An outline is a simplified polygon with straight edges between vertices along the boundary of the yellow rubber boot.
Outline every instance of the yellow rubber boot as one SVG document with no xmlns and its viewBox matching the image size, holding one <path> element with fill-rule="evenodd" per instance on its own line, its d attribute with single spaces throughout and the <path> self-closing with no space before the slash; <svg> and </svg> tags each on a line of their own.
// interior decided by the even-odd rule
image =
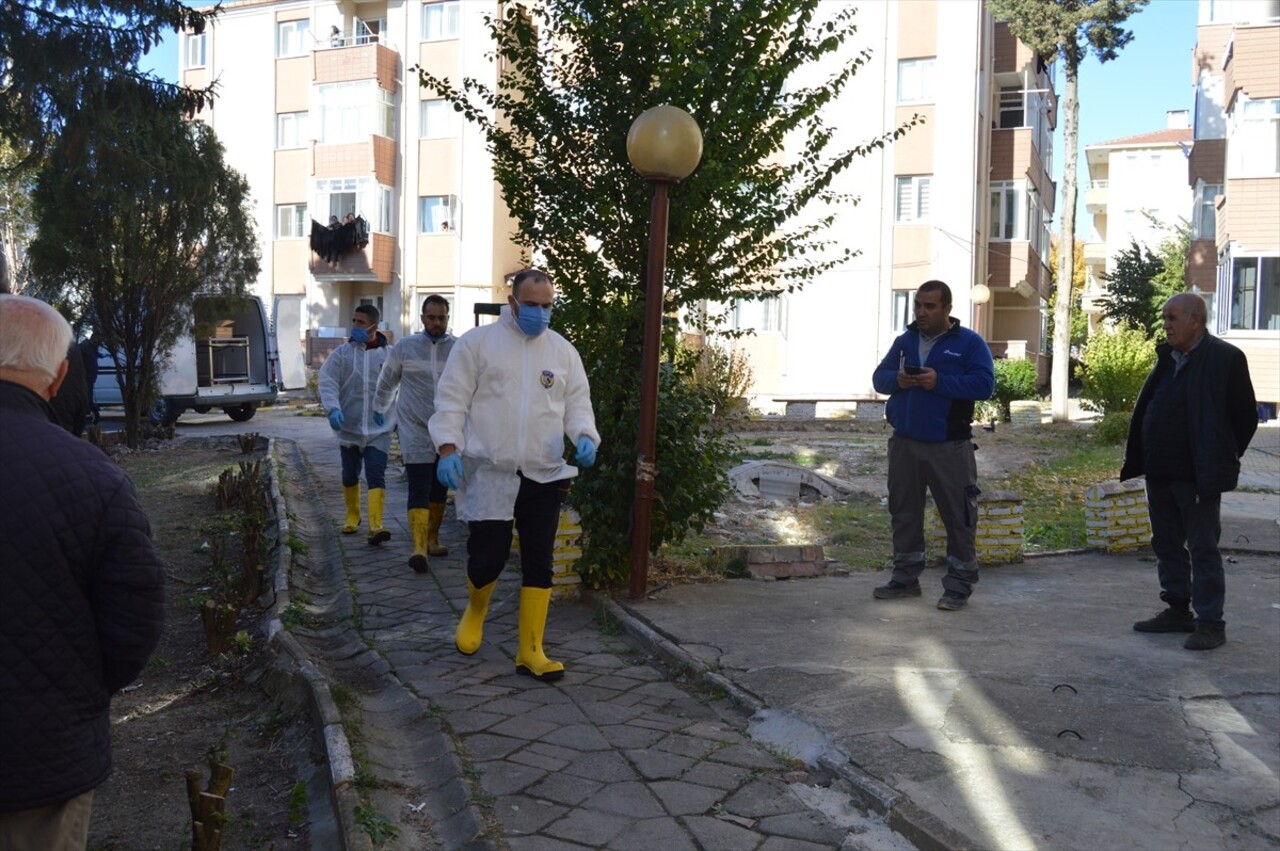
<svg viewBox="0 0 1280 851">
<path fill-rule="evenodd" d="M 459 652 L 465 655 L 472 655 L 480 648 L 483 636 L 483 627 L 491 595 L 497 584 L 497 579 L 482 588 L 476 588 L 468 578 L 467 585 L 469 595 L 468 604 L 461 618 L 455 634 L 455 645 Z"/>
<path fill-rule="evenodd" d="M 341 529 L 342 534 L 353 534 L 358 530 L 361 521 L 360 510 L 360 488 L 358 484 L 351 486 L 343 486 L 343 493 L 346 512 L 345 522 Z"/>
<path fill-rule="evenodd" d="M 432 556 L 445 556 L 449 554 L 449 549 L 440 544 L 438 535 L 446 507 L 446 503 L 429 503 L 429 524 L 427 528 L 428 536 L 428 544 L 427 551 Z"/>
<path fill-rule="evenodd" d="M 559 680 L 564 674 L 564 665 L 545 656 L 542 645 L 551 593 L 551 588 L 522 587 L 518 620 L 519 638 L 519 649 L 515 660 L 517 673 L 532 676 L 543 681 Z"/>
<path fill-rule="evenodd" d="M 429 514 L 428 509 L 418 508 L 408 509 L 408 517 L 413 542 L 414 550 L 408 561 L 410 567 L 417 573 L 426 573 L 428 569 L 428 536 Z"/>
<path fill-rule="evenodd" d="M 368 492 L 368 498 L 369 532 L 367 538 L 369 545 L 379 545 L 391 539 L 391 533 L 383 527 L 382 520 L 386 493 L 384 488 L 371 488 Z"/>
</svg>

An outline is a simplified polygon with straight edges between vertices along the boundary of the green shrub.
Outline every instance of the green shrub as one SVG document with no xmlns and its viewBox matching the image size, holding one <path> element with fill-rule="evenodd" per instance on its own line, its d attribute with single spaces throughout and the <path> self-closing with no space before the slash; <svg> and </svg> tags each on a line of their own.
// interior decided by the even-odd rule
<svg viewBox="0 0 1280 851">
<path fill-rule="evenodd" d="M 1037 375 L 1035 363 L 1025 360 L 998 359 L 994 362 L 995 382 L 995 391 L 989 402 L 996 407 L 1000 419 L 1007 422 L 1010 418 L 1009 405 L 1011 401 L 1037 399 L 1036 384 Z"/>
<path fill-rule="evenodd" d="M 1114 411 L 1105 415 L 1093 428 L 1093 437 L 1099 442 L 1105 445 L 1116 445 L 1124 443 L 1127 437 L 1132 415 L 1132 411 Z"/>
<path fill-rule="evenodd" d="M 1155 343 L 1140 330 L 1124 327 L 1113 332 L 1096 334 L 1090 337 L 1084 351 L 1079 371 L 1081 382 L 1081 403 L 1085 409 L 1107 414 L 1132 410 L 1142 386 L 1155 362 Z"/>
</svg>

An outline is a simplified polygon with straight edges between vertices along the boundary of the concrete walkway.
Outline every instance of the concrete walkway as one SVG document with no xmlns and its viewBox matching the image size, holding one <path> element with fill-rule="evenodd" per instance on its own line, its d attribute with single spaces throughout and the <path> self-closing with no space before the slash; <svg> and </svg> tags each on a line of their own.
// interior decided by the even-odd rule
<svg viewBox="0 0 1280 851">
<path fill-rule="evenodd" d="M 401 830 L 386 848 L 885 849 L 928 848 L 1264 849 L 1280 846 L 1280 569 L 1276 485 L 1269 486 L 1280 430 L 1264 428 L 1245 462 L 1251 489 L 1224 501 L 1224 546 L 1229 546 L 1226 646 L 1203 654 L 1182 650 L 1183 635 L 1137 635 L 1130 624 L 1161 609 L 1151 555 L 1070 554 L 985 569 L 969 608 L 956 614 L 936 610 L 937 571 L 928 572 L 923 600 L 876 602 L 869 592 L 886 574 L 667 588 L 638 604 L 591 600 L 553 606 L 546 637 L 547 653 L 567 663 L 567 677 L 553 686 L 514 676 L 516 572 L 505 573 L 494 596 L 483 648 L 473 658 L 457 655 L 451 637 L 464 601 L 463 528 L 448 515 L 444 537 L 453 552 L 419 577 L 404 565 L 410 550 L 403 517 L 404 485 L 392 472 L 388 502 L 393 540 L 381 549 L 336 532 L 342 512 L 336 447 L 322 419 L 276 417 L 252 425 L 295 441 L 284 484 L 309 552 L 295 560 L 293 585 L 320 622 L 295 626 L 291 634 L 322 667 L 360 695 L 352 770 L 335 773 L 341 794 L 363 770 L 376 810 Z M 367 830 L 347 803 L 346 847 L 368 846 Z"/>
<path fill-rule="evenodd" d="M 362 781 L 378 813 L 400 832 L 382 848 L 475 847 L 522 849 L 760 849 L 911 849 L 913 845 L 887 828 L 885 817 L 867 817 L 848 795 L 857 792 L 838 772 L 811 769 L 751 738 L 746 714 L 725 689 L 709 688 L 700 677 L 672 680 L 673 672 L 643 644 L 631 639 L 604 601 L 561 602 L 552 606 L 545 643 L 548 655 L 565 662 L 569 673 L 556 685 L 514 674 L 519 570 L 507 570 L 493 595 L 482 650 L 468 658 L 453 648 L 454 629 L 466 600 L 464 528 L 449 515 L 441 538 L 452 553 L 432 559 L 430 573 L 416 576 L 405 564 L 411 549 L 404 513 L 406 487 L 394 466 L 388 476 L 388 545 L 369 548 L 363 535 L 335 535 L 342 516 L 338 450 L 321 418 L 313 429 L 291 428 L 299 451 L 287 463 L 285 499 L 308 550 L 294 568 L 293 594 L 318 623 L 297 623 L 290 633 L 318 665 L 359 694 L 359 708 L 346 710 L 357 786 Z M 347 805 L 347 847 L 360 847 L 369 841 L 358 810 Z M 354 632 L 332 625 L 348 614 L 359 625 Z M 329 565 L 345 566 L 345 582 Z"/>
</svg>

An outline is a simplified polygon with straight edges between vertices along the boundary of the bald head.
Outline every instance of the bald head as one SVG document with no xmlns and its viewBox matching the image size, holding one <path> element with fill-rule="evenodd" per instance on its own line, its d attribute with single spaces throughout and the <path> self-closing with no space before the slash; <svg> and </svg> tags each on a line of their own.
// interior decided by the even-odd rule
<svg viewBox="0 0 1280 851">
<path fill-rule="evenodd" d="M 1169 345 L 1174 349 L 1184 353 L 1191 350 L 1206 333 L 1207 315 L 1207 306 L 1202 297 L 1195 293 L 1183 292 L 1175 295 L 1166 301 L 1162 311 L 1163 326 Z"/>
<path fill-rule="evenodd" d="M 23 385 L 47 400 L 53 397 L 65 376 L 67 367 L 66 357 L 73 336 L 69 324 L 53 307 L 42 301 L 22 295 L 0 294 L 0 379 Z"/>
</svg>

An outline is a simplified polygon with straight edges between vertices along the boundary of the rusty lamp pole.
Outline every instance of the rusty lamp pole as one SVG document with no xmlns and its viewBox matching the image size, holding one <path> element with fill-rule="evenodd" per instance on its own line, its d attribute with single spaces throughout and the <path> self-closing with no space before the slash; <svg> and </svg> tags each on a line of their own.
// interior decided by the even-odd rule
<svg viewBox="0 0 1280 851">
<path fill-rule="evenodd" d="M 632 166 L 653 185 L 645 292 L 645 312 L 641 372 L 641 393 L 631 547 L 630 599 L 641 600 L 646 594 L 654 481 L 657 474 L 655 454 L 659 365 L 669 201 L 668 188 L 694 172 L 702 156 L 702 135 L 696 121 L 685 111 L 671 105 L 660 105 L 644 111 L 632 124 L 627 137 L 627 153 Z"/>
</svg>

